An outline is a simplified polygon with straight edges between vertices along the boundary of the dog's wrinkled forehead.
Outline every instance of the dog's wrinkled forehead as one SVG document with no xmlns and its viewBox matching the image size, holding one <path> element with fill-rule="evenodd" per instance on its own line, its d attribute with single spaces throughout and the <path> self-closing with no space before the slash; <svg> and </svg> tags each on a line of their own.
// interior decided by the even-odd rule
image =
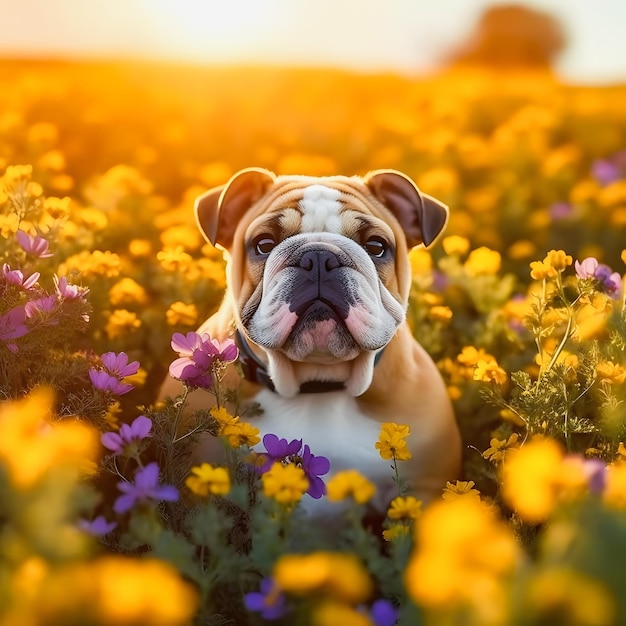
<svg viewBox="0 0 626 626">
<path fill-rule="evenodd" d="M 359 232 L 374 228 L 381 231 L 393 242 L 393 233 L 387 224 L 373 215 L 371 209 L 363 198 L 331 186 L 316 182 L 286 189 L 271 199 L 264 213 L 252 224 L 255 231 L 259 226 L 259 222 L 266 224 L 273 223 L 279 228 L 283 236 L 287 236 L 298 233 L 308 233 L 325 232 L 343 235 L 350 238 L 358 238 Z"/>
<path fill-rule="evenodd" d="M 328 232 L 341 233 L 341 222 L 340 211 L 342 207 L 340 200 L 341 192 L 336 189 L 318 184 L 306 187 L 299 204 L 302 212 L 301 232 L 316 232 L 323 231 Z"/>
</svg>

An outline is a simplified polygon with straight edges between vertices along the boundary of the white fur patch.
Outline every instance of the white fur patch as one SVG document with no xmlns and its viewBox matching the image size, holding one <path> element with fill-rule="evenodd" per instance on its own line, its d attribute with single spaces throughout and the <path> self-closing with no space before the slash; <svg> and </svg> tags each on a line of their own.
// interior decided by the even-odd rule
<svg viewBox="0 0 626 626">
<path fill-rule="evenodd" d="M 270 432 L 288 440 L 302 439 L 304 444 L 309 444 L 312 454 L 326 456 L 331 462 L 330 473 L 321 477 L 325 482 L 340 470 L 356 469 L 378 485 L 377 493 L 371 503 L 382 511 L 397 491 L 389 461 L 381 459 L 375 445 L 380 433 L 381 424 L 362 413 L 355 399 L 342 391 L 316 394 L 300 394 L 294 399 L 286 399 L 267 389 L 262 389 L 255 398 L 265 410 L 263 414 L 249 421 L 259 429 L 261 437 Z M 335 514 L 342 510 L 342 506 L 330 501 L 325 497 L 316 501 L 306 494 L 302 501 L 303 509 L 316 517 Z M 264 447 L 261 442 L 254 449 L 261 452 Z"/>
<path fill-rule="evenodd" d="M 303 197 L 299 204 L 303 212 L 301 227 L 301 232 L 329 232 L 341 234 L 341 221 L 340 214 L 341 204 L 339 200 L 341 193 L 339 190 L 322 185 L 310 185 L 305 189 Z"/>
</svg>

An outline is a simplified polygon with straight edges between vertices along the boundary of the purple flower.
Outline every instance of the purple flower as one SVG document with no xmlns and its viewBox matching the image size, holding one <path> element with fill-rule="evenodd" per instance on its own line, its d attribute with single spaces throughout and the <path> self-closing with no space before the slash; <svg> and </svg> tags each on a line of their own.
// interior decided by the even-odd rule
<svg viewBox="0 0 626 626">
<path fill-rule="evenodd" d="M 100 358 L 103 365 L 108 373 L 121 379 L 135 374 L 139 371 L 140 364 L 138 361 L 128 362 L 128 357 L 126 353 L 122 352 L 118 354 L 111 352 L 105 352 Z"/>
<path fill-rule="evenodd" d="M 29 328 L 25 325 L 26 317 L 26 311 L 24 306 L 17 306 L 0 316 L 0 340 L 4 341 L 8 349 L 15 354 L 18 350 L 17 345 L 11 341 L 25 335 L 29 332 Z"/>
<path fill-rule="evenodd" d="M 604 488 L 606 483 L 607 465 L 599 459 L 591 458 L 583 460 L 583 468 L 587 478 L 590 492 L 594 494 L 601 494 L 604 490 Z"/>
<path fill-rule="evenodd" d="M 89 292 L 89 288 L 76 286 L 68 283 L 66 277 L 60 277 L 54 275 L 53 279 L 59 299 L 64 300 L 72 300 L 82 298 Z"/>
<path fill-rule="evenodd" d="M 398 612 L 391 601 L 384 599 L 379 599 L 373 603 L 370 609 L 370 616 L 376 626 L 393 626 L 396 624 L 398 617 Z"/>
<path fill-rule="evenodd" d="M 612 272 L 611 268 L 606 265 L 600 263 L 593 257 L 587 257 L 581 262 L 575 261 L 575 268 L 577 276 L 582 279 L 595 279 L 598 284 L 598 288 L 609 295 L 617 294 L 620 290 L 622 281 L 620 274 L 616 272 Z"/>
<path fill-rule="evenodd" d="M 54 255 L 49 250 L 49 242 L 44 238 L 37 236 L 32 236 L 21 230 L 18 230 L 16 234 L 18 242 L 27 254 L 40 258 L 48 258 Z"/>
<path fill-rule="evenodd" d="M 78 527 L 85 532 L 97 537 L 101 537 L 109 533 L 117 527 L 117 522 L 107 522 L 104 516 L 100 515 L 91 521 L 82 518 L 78 520 Z"/>
<path fill-rule="evenodd" d="M 273 580 L 269 578 L 261 580 L 258 592 L 250 592 L 244 596 L 244 604 L 249 611 L 260 613 L 261 617 L 266 620 L 273 620 L 278 619 L 287 613 L 288 609 L 285 596 L 281 593 Z"/>
<path fill-rule="evenodd" d="M 330 469 L 330 462 L 325 456 L 316 456 L 311 453 L 308 445 L 305 444 L 301 459 L 301 465 L 309 482 L 308 494 L 315 499 L 321 498 L 326 492 L 326 485 L 319 476 L 328 473 Z"/>
<path fill-rule="evenodd" d="M 592 165 L 591 172 L 593 177 L 602 185 L 608 185 L 619 180 L 621 177 L 621 171 L 619 165 L 608 159 L 597 159 Z"/>
<path fill-rule="evenodd" d="M 40 276 L 39 271 L 26 278 L 20 270 L 11 270 L 9 264 L 3 263 L 2 272 L 5 282 L 19 286 L 26 290 L 29 290 L 35 286 Z"/>
<path fill-rule="evenodd" d="M 549 208 L 550 217 L 555 220 L 559 220 L 566 219 L 572 216 L 574 211 L 573 206 L 569 203 L 561 201 L 553 203 Z"/>
<path fill-rule="evenodd" d="M 274 434 L 266 434 L 263 438 L 263 443 L 267 452 L 258 455 L 266 461 L 256 470 L 260 473 L 264 473 L 270 469 L 274 462 L 286 460 L 289 457 L 298 455 L 302 447 L 302 439 L 295 439 L 290 442 L 283 438 L 279 438 Z"/>
<path fill-rule="evenodd" d="M 117 485 L 123 495 L 119 496 L 115 502 L 113 508 L 116 513 L 121 514 L 126 512 L 133 508 L 137 503 L 144 503 L 162 501 L 177 501 L 179 496 L 178 491 L 174 486 L 168 485 L 159 485 L 159 468 L 157 462 L 153 462 L 137 471 L 133 482 L 121 481 Z"/>
<path fill-rule="evenodd" d="M 126 447 L 151 436 L 152 425 L 152 421 L 145 416 L 141 415 L 134 420 L 130 425 L 126 424 L 122 424 L 118 433 L 114 432 L 109 432 L 102 434 L 101 439 L 102 444 L 116 456 L 124 453 Z"/>
<path fill-rule="evenodd" d="M 171 342 L 171 348 L 181 356 L 170 364 L 169 372 L 172 377 L 182 381 L 190 387 L 208 389 L 212 387 L 213 381 L 212 372 L 215 365 L 222 365 L 236 360 L 238 356 L 238 350 L 234 342 L 228 339 L 223 342 L 212 338 L 206 333 L 200 334 L 193 332 L 189 332 L 185 335 L 178 333 L 174 333 Z"/>
<path fill-rule="evenodd" d="M 114 395 L 122 395 L 127 393 L 133 389 L 133 385 L 121 381 L 117 378 L 102 370 L 91 368 L 89 371 L 89 377 L 92 383 L 95 388 L 104 392 L 108 392 Z"/>
<path fill-rule="evenodd" d="M 109 392 L 115 395 L 122 395 L 129 392 L 133 389 L 133 384 L 123 382 L 123 378 L 136 374 L 139 369 L 140 365 L 138 361 L 128 362 L 128 356 L 123 351 L 118 354 L 112 352 L 108 352 L 101 355 L 100 359 L 105 369 L 101 370 L 94 368 L 89 369 L 89 376 L 94 387 L 105 392 Z"/>
</svg>

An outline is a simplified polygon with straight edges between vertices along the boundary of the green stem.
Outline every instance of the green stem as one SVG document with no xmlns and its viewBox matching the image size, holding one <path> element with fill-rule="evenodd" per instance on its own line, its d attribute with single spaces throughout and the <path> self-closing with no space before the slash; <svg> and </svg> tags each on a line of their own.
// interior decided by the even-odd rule
<svg viewBox="0 0 626 626">
<path fill-rule="evenodd" d="M 182 415 L 182 412 L 187 402 L 188 396 L 190 392 L 189 388 L 185 385 L 184 391 L 180 399 L 176 403 L 177 407 L 177 411 L 174 419 L 173 428 L 173 436 L 172 443 L 175 443 L 177 440 L 177 432 L 178 424 Z"/>
</svg>

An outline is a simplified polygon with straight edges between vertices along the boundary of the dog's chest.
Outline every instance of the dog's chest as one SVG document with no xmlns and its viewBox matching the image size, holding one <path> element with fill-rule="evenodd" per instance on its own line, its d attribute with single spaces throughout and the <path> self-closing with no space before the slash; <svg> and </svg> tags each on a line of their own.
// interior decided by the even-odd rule
<svg viewBox="0 0 626 626">
<path fill-rule="evenodd" d="M 255 398 L 264 410 L 263 414 L 251 421 L 260 431 L 261 437 L 269 433 L 288 440 L 299 439 L 310 447 L 312 454 L 326 456 L 331 464 L 330 473 L 322 478 L 326 480 L 339 471 L 346 469 L 356 469 L 376 484 L 378 490 L 376 500 L 377 506 L 384 507 L 394 493 L 393 472 L 388 461 L 382 460 L 375 445 L 380 433 L 380 422 L 369 417 L 361 411 L 355 399 L 342 391 L 312 394 L 301 394 L 288 400 L 267 389 L 262 389 Z M 320 506 L 302 501 L 306 508 Z M 259 450 L 265 449 L 261 443 L 254 447 Z"/>
</svg>

